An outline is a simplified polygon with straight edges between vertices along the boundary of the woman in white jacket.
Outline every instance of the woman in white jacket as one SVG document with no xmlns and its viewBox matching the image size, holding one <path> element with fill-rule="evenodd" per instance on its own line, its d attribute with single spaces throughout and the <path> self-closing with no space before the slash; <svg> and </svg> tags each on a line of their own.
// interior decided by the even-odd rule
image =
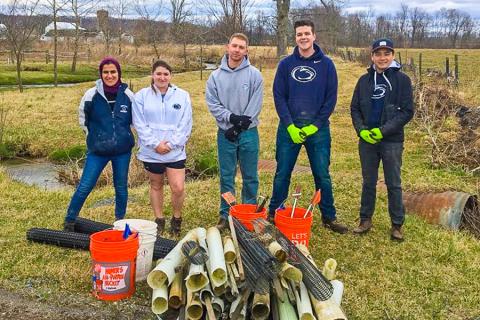
<svg viewBox="0 0 480 320">
<path fill-rule="evenodd" d="M 190 96 L 187 92 L 171 84 L 172 69 L 165 61 L 159 60 L 152 65 L 152 77 L 151 86 L 141 89 L 135 96 L 135 104 L 133 110 L 133 123 L 138 135 L 140 149 L 137 155 L 138 159 L 142 161 L 149 177 L 150 183 L 150 200 L 155 216 L 155 221 L 158 226 L 158 233 L 162 233 L 165 227 L 165 219 L 163 211 L 163 205 L 164 199 L 163 190 L 165 173 L 172 193 L 171 198 L 173 210 L 173 215 L 170 221 L 170 232 L 177 237 L 180 233 L 182 220 L 181 212 L 185 196 L 184 186 L 185 182 L 185 166 L 186 156 L 185 147 L 190 135 L 192 127 L 192 112 Z"/>
</svg>

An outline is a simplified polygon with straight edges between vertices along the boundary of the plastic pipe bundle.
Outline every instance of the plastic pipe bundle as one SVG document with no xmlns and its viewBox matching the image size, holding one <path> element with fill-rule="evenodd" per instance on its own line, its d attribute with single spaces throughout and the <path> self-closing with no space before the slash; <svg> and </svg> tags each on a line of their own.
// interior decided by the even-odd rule
<svg viewBox="0 0 480 320">
<path fill-rule="evenodd" d="M 206 239 L 209 250 L 209 259 L 210 267 L 209 272 L 210 278 L 214 292 L 216 291 L 215 289 L 220 287 L 226 283 L 227 279 L 227 274 L 223 248 L 220 232 L 216 227 L 210 227 L 207 231 L 207 235 Z"/>
<path fill-rule="evenodd" d="M 175 275 L 175 270 L 181 263 L 184 257 L 181 250 L 182 245 L 186 241 L 192 240 L 196 240 L 196 234 L 198 230 L 204 228 L 197 228 L 188 232 L 185 236 L 155 268 L 148 274 L 147 278 L 147 282 L 151 288 L 155 289 L 161 287 L 165 282 L 168 286 L 172 283 Z"/>
<path fill-rule="evenodd" d="M 297 308 L 300 320 L 314 320 L 316 319 L 313 314 L 312 306 L 310 300 L 307 288 L 303 282 L 300 282 L 300 293 L 298 293 L 295 289 L 295 294 L 296 298 Z"/>
<path fill-rule="evenodd" d="M 183 281 L 183 270 L 179 270 L 175 275 L 175 276 L 170 288 L 168 306 L 174 309 L 178 309 L 182 306 L 184 297 L 182 285 Z"/>
<path fill-rule="evenodd" d="M 236 253 L 233 241 L 230 237 L 225 237 L 224 240 L 224 258 L 226 263 L 230 264 L 234 263 L 237 257 L 236 258 Z"/>
<path fill-rule="evenodd" d="M 203 314 L 203 307 L 199 297 L 198 293 L 194 293 L 191 291 L 187 289 L 187 299 L 186 314 L 189 319 L 191 319 L 196 320 L 201 318 Z"/>
</svg>

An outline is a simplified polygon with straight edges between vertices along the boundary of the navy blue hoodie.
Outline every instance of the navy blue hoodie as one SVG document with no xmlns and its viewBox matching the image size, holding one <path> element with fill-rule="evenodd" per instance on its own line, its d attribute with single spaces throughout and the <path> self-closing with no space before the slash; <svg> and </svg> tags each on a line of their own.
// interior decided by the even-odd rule
<svg viewBox="0 0 480 320">
<path fill-rule="evenodd" d="M 298 47 L 295 47 L 293 54 L 281 60 L 278 66 L 273 85 L 273 94 L 276 109 L 282 124 L 287 127 L 293 123 L 298 127 L 302 127 L 313 123 L 316 127 L 320 128 L 329 124 L 329 118 L 335 107 L 337 99 L 337 93 L 338 83 L 336 69 L 331 59 L 324 55 L 319 46 L 314 43 L 315 54 L 307 58 L 302 57 L 299 53 Z"/>
</svg>

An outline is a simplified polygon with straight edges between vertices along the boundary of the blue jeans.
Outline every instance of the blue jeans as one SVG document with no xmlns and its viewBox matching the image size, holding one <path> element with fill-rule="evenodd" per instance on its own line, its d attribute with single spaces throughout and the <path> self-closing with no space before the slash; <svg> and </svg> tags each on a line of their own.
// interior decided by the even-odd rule
<svg viewBox="0 0 480 320">
<path fill-rule="evenodd" d="M 221 194 L 229 191 L 235 195 L 235 179 L 237 168 L 237 163 L 239 164 L 243 182 L 241 198 L 242 203 L 253 204 L 257 202 L 257 195 L 259 183 L 258 174 L 259 140 L 257 127 L 241 132 L 236 142 L 232 142 L 225 138 L 225 131 L 220 129 L 217 133 L 218 158 L 220 174 L 220 188 Z M 224 217 L 228 217 L 229 206 L 221 196 L 219 214 Z"/>
<path fill-rule="evenodd" d="M 322 216 L 322 221 L 330 222 L 336 220 L 336 211 L 334 203 L 332 184 L 331 178 L 329 173 L 331 142 L 329 125 L 321 128 L 314 134 L 308 137 L 303 144 L 306 149 L 310 165 L 314 178 L 316 190 L 321 189 L 321 199 L 319 206 Z M 269 207 L 269 213 L 272 217 L 275 211 L 288 197 L 288 192 L 292 173 L 302 145 L 293 143 L 285 126 L 280 123 L 277 130 L 276 151 L 276 158 L 277 166 L 273 184 L 273 191 Z"/>
<path fill-rule="evenodd" d="M 403 146 L 403 142 L 383 142 L 373 145 L 360 140 L 359 145 L 359 152 L 362 170 L 363 180 L 360 213 L 360 219 L 363 220 L 371 219 L 374 213 L 376 198 L 376 188 L 378 177 L 378 172 L 380 161 L 383 163 L 384 176 L 388 195 L 388 208 L 392 224 L 402 225 L 404 221 L 405 211 L 402 200 L 401 173 Z"/>
<path fill-rule="evenodd" d="M 87 155 L 86 161 L 78 187 L 73 195 L 66 214 L 65 221 L 72 222 L 77 218 L 82 207 L 87 197 L 94 188 L 101 173 L 110 160 L 112 162 L 114 189 L 115 187 L 115 219 L 123 219 L 126 213 L 127 202 L 128 198 L 128 172 L 131 155 L 131 151 L 120 155 L 108 156 L 100 156 L 90 152 Z"/>
</svg>

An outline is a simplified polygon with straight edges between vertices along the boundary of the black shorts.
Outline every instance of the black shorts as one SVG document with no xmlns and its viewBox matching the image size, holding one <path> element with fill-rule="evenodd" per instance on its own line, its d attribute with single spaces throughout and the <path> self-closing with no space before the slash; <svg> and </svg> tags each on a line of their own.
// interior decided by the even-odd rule
<svg viewBox="0 0 480 320">
<path fill-rule="evenodd" d="M 155 174 L 161 174 L 165 173 L 166 169 L 167 168 L 180 169 L 184 169 L 186 160 L 180 160 L 180 161 L 165 163 L 161 163 L 143 162 L 144 168 L 148 171 Z"/>
</svg>

